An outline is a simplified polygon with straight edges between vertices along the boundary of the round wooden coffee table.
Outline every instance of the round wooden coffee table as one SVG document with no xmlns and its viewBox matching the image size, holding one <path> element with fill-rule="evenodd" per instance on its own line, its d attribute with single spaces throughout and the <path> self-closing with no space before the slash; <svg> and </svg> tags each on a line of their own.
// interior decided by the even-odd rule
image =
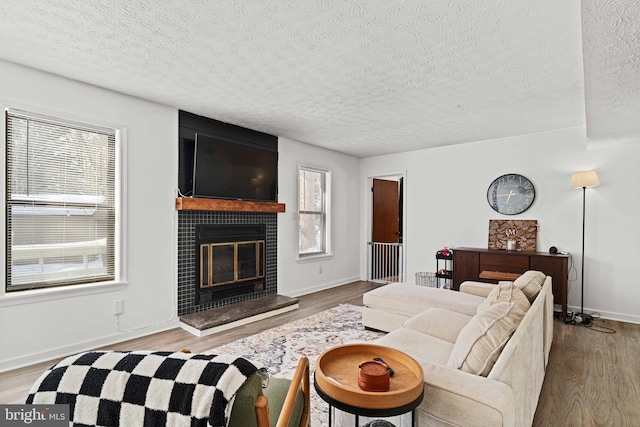
<svg viewBox="0 0 640 427">
<path fill-rule="evenodd" d="M 420 404 L 424 395 L 423 372 L 419 363 L 406 354 L 392 348 L 373 344 L 348 344 L 331 348 L 320 355 L 317 360 L 314 378 L 314 386 L 320 397 L 328 403 L 330 408 L 329 423 L 331 427 L 331 407 L 335 407 L 343 411 L 356 415 L 356 424 L 360 415 L 370 417 L 391 417 L 412 411 L 412 426 L 415 422 L 413 410 Z M 390 387 L 388 391 L 382 392 L 371 392 L 362 390 L 358 385 L 359 364 L 374 358 L 381 358 L 394 370 L 394 375 L 390 377 Z"/>
</svg>

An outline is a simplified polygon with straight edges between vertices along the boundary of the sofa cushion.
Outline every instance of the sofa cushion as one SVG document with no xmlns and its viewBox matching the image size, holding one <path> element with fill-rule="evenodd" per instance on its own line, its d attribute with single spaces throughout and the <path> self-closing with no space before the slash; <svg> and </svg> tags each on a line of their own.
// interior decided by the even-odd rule
<svg viewBox="0 0 640 427">
<path fill-rule="evenodd" d="M 462 292 L 486 298 L 495 285 L 491 283 L 471 281 L 463 281 L 459 287 L 459 291 Z"/>
<path fill-rule="evenodd" d="M 478 312 L 482 311 L 499 302 L 513 302 L 524 312 L 528 311 L 531 305 L 527 297 L 513 282 L 507 281 L 500 281 L 489 294 L 485 300 L 478 307 Z"/>
<path fill-rule="evenodd" d="M 488 375 L 502 350 L 524 316 L 524 312 L 513 302 L 499 302 L 477 313 L 460 332 L 449 359 L 446 365 L 474 374 L 484 376 Z"/>
<path fill-rule="evenodd" d="M 519 288 L 520 288 L 530 301 L 533 301 L 541 289 L 546 277 L 543 273 L 539 271 L 529 270 L 524 273 L 512 282 Z"/>
<path fill-rule="evenodd" d="M 411 318 L 404 322 L 403 327 L 417 331 L 453 343 L 455 342 L 461 329 L 469 322 L 472 316 L 441 308 L 432 308 L 421 313 Z"/>
<path fill-rule="evenodd" d="M 404 283 L 392 283 L 375 289 L 363 294 L 363 302 L 365 306 L 383 311 L 410 317 L 430 308 L 438 307 L 447 309 L 472 316 L 476 313 L 477 307 L 484 299 L 483 297 L 443 289 L 427 287 Z"/>
<path fill-rule="evenodd" d="M 429 362 L 441 365 L 445 365 L 455 344 L 411 329 L 403 328 L 395 330 L 387 334 L 376 340 L 376 344 L 387 346 L 408 354 L 413 357 L 418 357 Z"/>
</svg>

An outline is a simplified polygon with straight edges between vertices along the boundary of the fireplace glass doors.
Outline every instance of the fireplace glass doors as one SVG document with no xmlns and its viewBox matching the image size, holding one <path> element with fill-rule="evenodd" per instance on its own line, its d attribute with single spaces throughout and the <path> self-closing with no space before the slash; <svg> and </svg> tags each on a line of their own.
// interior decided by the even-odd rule
<svg viewBox="0 0 640 427">
<path fill-rule="evenodd" d="M 197 224 L 196 229 L 196 266 L 195 274 L 196 302 L 199 304 L 225 298 L 265 290 L 266 228 L 265 224 Z"/>
<path fill-rule="evenodd" d="M 199 275 L 201 288 L 206 288 L 238 282 L 263 278 L 265 274 L 263 265 L 265 246 L 265 240 L 249 241 L 203 244 L 200 245 L 200 268 Z"/>
</svg>

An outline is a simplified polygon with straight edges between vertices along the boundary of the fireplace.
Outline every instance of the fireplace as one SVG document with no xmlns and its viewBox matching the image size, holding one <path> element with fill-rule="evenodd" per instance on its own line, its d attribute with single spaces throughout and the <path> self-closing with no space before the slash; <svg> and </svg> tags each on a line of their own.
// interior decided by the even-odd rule
<svg viewBox="0 0 640 427">
<path fill-rule="evenodd" d="M 266 224 L 197 224 L 195 228 L 196 233 L 195 244 L 195 284 L 196 304 L 202 304 L 222 299 L 265 290 L 266 230 Z"/>
<path fill-rule="evenodd" d="M 193 197 L 178 197 L 175 202 L 178 214 L 177 259 L 177 308 L 179 316 L 198 313 L 277 294 L 277 244 L 278 238 L 277 213 L 286 211 L 284 204 L 242 200 L 204 199 Z M 278 152 L 278 137 L 180 111 L 178 143 L 179 147 L 178 172 L 178 184 L 182 194 L 190 195 L 193 185 L 193 164 L 196 134 L 213 135 L 244 144 L 265 148 Z M 236 225 L 260 225 L 258 233 L 241 231 Z M 200 225 L 215 225 L 228 231 L 201 231 Z M 221 273 L 215 265 L 221 256 L 228 256 Z M 247 252 L 251 257 L 255 252 L 255 261 L 246 261 Z M 205 245 L 201 254 L 200 243 Z M 244 244 L 237 242 L 258 242 Z M 251 237 L 257 233 L 261 237 Z"/>
<path fill-rule="evenodd" d="M 178 315 L 182 316 L 231 305 L 241 302 L 277 294 L 277 213 L 269 212 L 235 212 L 192 210 L 178 210 L 178 245 L 177 249 L 178 267 L 177 273 L 178 299 Z M 224 285 L 209 287 L 202 290 L 203 299 L 200 303 L 196 302 L 200 289 L 199 276 L 200 266 L 195 267 L 200 258 L 200 249 L 196 242 L 197 234 L 196 229 L 201 225 L 213 225 L 229 229 L 239 226 L 253 226 L 257 224 L 266 225 L 265 260 L 262 265 L 264 269 L 264 291 L 253 292 L 251 286 L 244 286 L 248 293 L 224 296 L 228 290 L 223 289 Z M 239 286 L 248 285 L 241 282 Z M 247 241 L 252 239 L 241 239 Z"/>
</svg>

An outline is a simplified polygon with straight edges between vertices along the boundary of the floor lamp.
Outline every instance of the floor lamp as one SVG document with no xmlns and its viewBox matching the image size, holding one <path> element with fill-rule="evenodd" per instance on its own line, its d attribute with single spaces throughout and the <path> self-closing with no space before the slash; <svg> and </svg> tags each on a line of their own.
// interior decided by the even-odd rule
<svg viewBox="0 0 640 427">
<path fill-rule="evenodd" d="M 592 320 L 592 316 L 584 314 L 584 273 L 585 233 L 585 218 L 586 196 L 586 188 L 591 188 L 599 186 L 599 180 L 596 171 L 592 171 L 575 172 L 571 178 L 571 189 L 577 189 L 581 188 L 583 192 L 582 226 L 582 255 L 581 266 L 582 270 L 581 275 L 581 310 L 578 318 L 576 315 L 576 319 L 578 323 L 590 324 Z"/>
</svg>

